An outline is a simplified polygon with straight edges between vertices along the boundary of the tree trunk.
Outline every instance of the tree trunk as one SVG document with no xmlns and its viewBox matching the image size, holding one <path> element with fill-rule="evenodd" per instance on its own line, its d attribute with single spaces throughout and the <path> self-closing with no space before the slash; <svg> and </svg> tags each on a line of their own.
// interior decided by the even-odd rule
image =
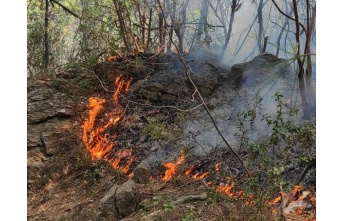
<svg viewBox="0 0 343 221">
<path fill-rule="evenodd" d="M 312 86 L 312 69 L 311 52 L 310 43 L 312 35 L 312 32 L 315 21 L 315 12 L 313 14 L 313 10 L 315 11 L 315 5 L 312 12 L 312 18 L 310 15 L 310 1 L 306 0 L 306 28 L 300 21 L 298 10 L 298 0 L 292 0 L 292 4 L 294 13 L 294 18 L 282 11 L 276 3 L 275 0 L 272 0 L 273 3 L 279 11 L 282 14 L 286 17 L 295 22 L 296 32 L 295 30 L 296 45 L 296 49 L 295 56 L 297 63 L 298 80 L 299 84 L 300 95 L 302 102 L 303 114 L 303 118 L 308 119 L 315 113 L 315 97 L 314 92 Z M 301 56 L 300 51 L 301 50 L 300 43 L 300 36 L 303 31 L 305 34 L 305 41 L 304 52 Z M 302 32 L 300 32 L 300 27 L 302 28 Z M 305 67 L 305 60 L 306 62 L 306 70 Z"/>
<path fill-rule="evenodd" d="M 307 26 L 306 39 L 305 48 L 306 68 L 306 86 L 308 102 L 310 107 L 309 107 L 311 114 L 315 112 L 316 106 L 316 100 L 315 95 L 312 84 L 312 67 L 311 52 L 311 48 L 310 44 L 312 36 L 312 33 L 315 22 L 316 12 L 315 14 L 316 6 L 317 5 L 314 6 L 312 11 L 312 15 L 310 15 L 311 10 L 309 0 L 306 0 Z"/>
<path fill-rule="evenodd" d="M 269 38 L 267 35 L 265 38 L 264 36 L 264 41 L 262 51 L 261 53 L 265 53 L 268 42 L 268 38 Z"/>
<path fill-rule="evenodd" d="M 44 43 L 44 69 L 46 70 L 48 69 L 49 61 L 49 42 L 48 29 L 49 17 L 48 19 L 49 11 L 49 0 L 45 0 L 45 26 Z"/>
<path fill-rule="evenodd" d="M 296 0 L 292 0 L 293 4 L 293 5 L 295 20 L 296 34 L 295 32 L 296 42 L 296 58 L 298 65 L 298 79 L 299 83 L 300 95 L 302 101 L 303 113 L 303 117 L 308 119 L 309 115 L 309 107 L 306 94 L 306 89 L 304 75 L 304 62 L 300 55 L 300 48 L 301 50 L 300 43 L 300 28 L 298 10 L 297 6 L 297 2 Z"/>
<path fill-rule="evenodd" d="M 144 5 L 142 10 L 140 6 L 140 5 L 137 1 L 136 6 L 139 15 L 139 19 L 141 28 L 141 43 L 144 47 L 144 52 L 146 49 L 146 43 L 147 45 L 146 38 L 146 34 L 148 27 L 146 27 L 146 13 Z"/>
<path fill-rule="evenodd" d="M 263 3 L 263 0 L 260 0 L 259 3 L 257 13 L 258 11 L 258 24 L 259 28 L 258 29 L 258 33 L 257 42 L 260 54 L 261 53 L 263 53 L 262 50 L 263 48 L 262 43 L 263 39 L 262 41 L 263 29 L 263 16 L 262 11 L 263 13 L 263 7 L 265 3 Z"/>
<path fill-rule="evenodd" d="M 232 2 L 231 9 L 230 20 L 228 30 L 223 48 L 221 53 L 221 57 L 223 60 L 225 52 L 229 43 L 231 35 L 233 24 L 235 13 L 236 12 L 238 11 L 241 5 L 239 2 L 239 0 L 233 0 Z"/>
<path fill-rule="evenodd" d="M 165 28 L 163 16 L 162 12 L 158 14 L 159 22 L 159 48 L 161 52 L 165 52 Z"/>
<path fill-rule="evenodd" d="M 186 15 L 187 15 L 186 11 L 190 0 L 186 0 L 182 5 L 182 7 L 180 15 L 181 16 L 180 21 L 175 24 L 175 33 L 177 36 L 179 40 L 179 46 L 178 44 L 179 50 L 182 54 L 184 52 L 183 43 L 183 39 L 185 31 L 184 26 L 184 25 L 186 21 Z"/>
<path fill-rule="evenodd" d="M 172 1 L 171 5 L 169 0 L 166 0 L 167 10 L 168 10 L 168 14 L 170 14 L 171 23 L 169 33 L 169 39 L 167 43 L 167 52 L 171 52 L 172 41 L 174 29 L 175 17 L 176 4 L 175 0 L 172 0 Z"/>
<path fill-rule="evenodd" d="M 276 57 L 280 57 L 279 56 L 281 41 L 282 36 L 286 28 L 287 25 L 289 28 L 289 18 L 285 17 L 285 21 L 283 25 L 280 33 L 277 40 L 276 53 Z M 293 14 L 293 9 L 291 8 L 288 12 L 288 4 L 285 5 L 287 14 L 291 16 L 292 12 Z M 288 30 L 287 34 L 289 32 Z"/>
<path fill-rule="evenodd" d="M 119 4 L 119 0 L 113 0 L 116 12 L 118 16 L 119 23 L 122 36 L 123 40 L 125 46 L 127 51 L 130 52 L 131 52 L 131 50 L 130 46 L 127 41 L 127 37 L 126 32 L 125 25 L 123 17 L 121 8 Z"/>
<path fill-rule="evenodd" d="M 199 22 L 197 30 L 196 43 L 197 47 L 200 47 L 201 45 L 201 38 L 202 34 L 206 31 L 207 27 L 207 23 L 208 9 L 208 0 L 202 0 L 201 7 L 201 13 Z"/>
<path fill-rule="evenodd" d="M 147 42 L 146 47 L 144 51 L 145 52 L 147 52 L 149 50 L 149 46 L 151 34 L 151 30 L 152 14 L 152 8 L 150 8 L 149 14 L 149 18 L 148 33 Z"/>
</svg>

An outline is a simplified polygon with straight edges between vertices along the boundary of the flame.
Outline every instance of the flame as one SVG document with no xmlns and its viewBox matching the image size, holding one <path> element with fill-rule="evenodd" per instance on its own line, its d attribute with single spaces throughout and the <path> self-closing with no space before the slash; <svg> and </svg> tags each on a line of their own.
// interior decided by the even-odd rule
<svg viewBox="0 0 343 221">
<path fill-rule="evenodd" d="M 176 163 L 174 163 L 168 162 L 163 164 L 167 169 L 163 178 L 161 179 L 164 181 L 168 181 L 173 177 L 171 176 L 175 175 L 177 166 L 184 163 L 185 159 L 185 154 L 183 150 L 181 150 L 180 157 L 178 159 Z"/>
<path fill-rule="evenodd" d="M 306 214 L 305 209 L 310 207 L 314 207 L 316 206 L 315 201 L 315 192 L 312 188 L 312 190 L 305 190 L 305 186 L 300 186 L 296 185 L 291 191 L 287 193 L 285 192 L 281 192 L 280 196 L 277 197 L 267 202 L 272 208 L 272 213 L 276 213 L 276 210 L 277 212 L 276 206 L 281 205 L 282 212 L 284 216 L 289 216 L 298 217 L 298 219 L 308 220 L 310 220 L 306 218 Z M 316 220 L 315 217 L 314 220 Z"/>
<path fill-rule="evenodd" d="M 233 187 L 235 186 L 234 182 L 230 182 L 231 178 L 232 177 L 227 177 L 226 180 L 227 178 L 227 183 L 223 184 L 225 183 L 220 183 L 220 184 L 216 189 L 217 192 L 220 192 L 225 194 L 230 197 L 234 197 Z"/>
<path fill-rule="evenodd" d="M 196 173 L 196 174 L 192 176 L 193 179 L 198 180 L 204 179 L 209 173 L 210 172 L 206 172 L 200 175 L 198 174 L 200 173 Z"/>
<path fill-rule="evenodd" d="M 305 186 L 295 186 L 292 191 L 288 193 L 282 192 L 281 195 L 277 197 L 266 202 L 271 208 L 271 214 L 276 215 L 278 211 L 277 208 L 282 208 L 282 211 L 280 210 L 284 215 L 290 214 L 294 217 L 294 214 L 303 220 L 309 220 L 306 217 L 306 208 L 311 207 L 311 205 L 315 207 L 315 198 L 314 194 L 310 194 L 310 191 L 305 191 Z M 206 182 L 207 186 L 214 189 L 217 192 L 224 194 L 229 197 L 233 199 L 243 201 L 244 204 L 248 206 L 254 205 L 254 195 L 245 192 L 241 190 L 235 190 L 235 183 L 233 182 L 231 177 L 226 177 L 226 179 L 221 181 L 221 183 L 217 184 L 213 181 Z M 161 179 L 164 181 L 168 181 L 176 174 L 176 170 L 179 164 L 183 164 L 185 160 L 184 154 L 182 151 L 180 156 L 176 163 L 169 162 L 164 164 L 167 169 L 163 178 Z M 195 166 L 191 165 L 184 173 L 186 176 L 190 177 L 194 180 L 201 180 L 208 176 L 211 172 L 206 172 L 201 174 L 196 172 L 194 175 Z M 216 163 L 214 167 L 214 171 L 219 171 L 220 163 Z M 280 205 L 281 203 L 282 207 L 276 207 L 276 205 Z M 310 205 L 307 201 L 311 201 Z"/>
<path fill-rule="evenodd" d="M 118 125 L 124 118 L 124 111 L 119 102 L 119 98 L 120 94 L 127 92 L 133 79 L 125 80 L 121 75 L 115 79 L 116 89 L 112 97 L 112 101 L 114 105 L 114 110 L 104 114 L 104 117 L 100 118 L 99 115 L 103 111 L 103 107 L 106 103 L 106 100 L 98 97 L 90 97 L 88 100 L 88 117 L 82 126 L 83 135 L 82 140 L 91 156 L 92 160 L 105 160 L 115 169 L 120 170 L 127 175 L 130 171 L 130 167 L 136 158 L 132 153 L 132 149 L 122 149 L 118 147 L 117 136 L 109 133 L 108 129 Z M 296 186 L 288 193 L 282 192 L 279 196 L 267 202 L 271 207 L 272 214 L 277 212 L 276 206 L 281 204 L 284 207 L 290 207 L 289 211 L 293 212 L 302 218 L 306 213 L 305 209 L 308 201 L 315 208 L 316 202 L 315 190 L 305 191 L 305 186 Z M 225 183 L 223 180 L 219 185 L 212 181 L 207 182 L 207 185 L 216 191 L 224 194 L 232 198 L 241 200 L 247 205 L 251 205 L 254 203 L 252 194 L 248 194 L 243 191 L 239 191 L 235 190 L 235 184 L 231 179 L 231 177 L 227 177 Z M 176 174 L 178 166 L 185 162 L 185 152 L 181 151 L 180 156 L 175 163 L 169 162 L 163 164 L 167 169 L 161 180 L 168 181 Z M 195 168 L 193 164 L 183 173 L 195 180 L 202 180 L 208 176 L 211 172 L 198 173 L 192 174 Z M 220 163 L 216 163 L 214 167 L 215 172 L 220 170 Z M 129 177 L 134 173 L 130 172 Z"/>
<path fill-rule="evenodd" d="M 219 171 L 219 169 L 220 163 L 216 163 L 218 164 L 215 164 L 215 171 Z"/>
<path fill-rule="evenodd" d="M 190 168 L 185 171 L 185 175 L 189 176 L 194 169 L 194 165 L 193 164 Z"/>
<path fill-rule="evenodd" d="M 207 186 L 212 187 L 213 185 L 213 181 L 209 181 L 208 183 L 207 181 Z"/>
<path fill-rule="evenodd" d="M 127 81 L 120 76 L 115 79 L 116 90 L 113 95 L 114 110 L 112 112 L 104 114 L 105 118 L 97 119 L 97 117 L 103 108 L 103 106 L 107 100 L 96 97 L 90 97 L 88 100 L 89 104 L 88 105 L 89 112 L 88 113 L 88 117 L 82 126 L 83 132 L 82 140 L 91 156 L 92 160 L 104 160 L 111 164 L 114 169 L 118 169 L 125 173 L 128 173 L 130 166 L 137 157 L 132 156 L 132 150 L 122 150 L 117 148 L 116 135 L 110 135 L 107 131 L 108 129 L 117 125 L 124 117 L 124 112 L 122 108 L 119 104 L 119 95 L 128 91 L 132 80 L 132 78 Z"/>
</svg>

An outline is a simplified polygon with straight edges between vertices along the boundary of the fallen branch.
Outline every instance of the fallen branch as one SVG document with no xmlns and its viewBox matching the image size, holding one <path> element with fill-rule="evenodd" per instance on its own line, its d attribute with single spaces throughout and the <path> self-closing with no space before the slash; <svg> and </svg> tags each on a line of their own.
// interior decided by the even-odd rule
<svg viewBox="0 0 343 221">
<path fill-rule="evenodd" d="M 175 201 L 172 203 L 175 205 L 187 203 L 192 202 L 206 200 L 207 198 L 207 194 L 206 193 L 199 195 L 195 195 L 183 196 L 179 198 Z"/>
</svg>

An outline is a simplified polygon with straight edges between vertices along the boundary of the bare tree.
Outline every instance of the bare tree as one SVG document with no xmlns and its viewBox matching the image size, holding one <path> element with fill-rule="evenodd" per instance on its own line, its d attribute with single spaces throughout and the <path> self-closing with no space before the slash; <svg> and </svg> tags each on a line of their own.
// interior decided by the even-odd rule
<svg viewBox="0 0 343 221">
<path fill-rule="evenodd" d="M 221 57 L 222 59 L 224 58 L 224 54 L 226 50 L 230 40 L 231 36 L 231 35 L 235 14 L 240 8 L 242 4 L 241 2 L 240 4 L 240 0 L 233 0 L 231 4 L 231 9 L 230 20 L 228 30 L 225 39 L 224 45 L 221 53 Z"/>
<path fill-rule="evenodd" d="M 306 6 L 306 26 L 302 24 L 299 16 L 298 5 L 299 1 L 295 0 L 292 0 L 292 5 L 294 13 L 294 18 L 284 12 L 274 0 L 271 0 L 280 13 L 286 17 L 294 22 L 295 26 L 295 37 L 296 43 L 295 58 L 297 62 L 297 72 L 299 85 L 300 95 L 302 101 L 303 115 L 304 118 L 310 118 L 315 112 L 315 107 L 316 109 L 314 90 L 312 84 L 312 68 L 311 51 L 310 44 L 315 23 L 315 16 L 316 14 L 312 12 L 315 11 L 316 3 L 312 6 L 309 0 L 305 0 Z M 305 52 L 301 53 L 301 37 L 302 33 L 305 33 L 305 42 L 304 51 Z"/>
<path fill-rule="evenodd" d="M 305 73 L 306 71 L 306 81 L 307 95 L 310 111 L 315 111 L 316 105 L 316 99 L 314 90 L 312 84 L 312 69 L 311 46 L 310 44 L 315 24 L 316 16 L 316 3 L 314 3 L 313 7 L 311 6 L 310 1 L 311 0 L 306 0 L 306 14 L 307 20 L 306 24 L 307 30 L 306 35 L 305 52 L 306 68 Z"/>
<path fill-rule="evenodd" d="M 201 44 L 201 38 L 202 34 L 206 34 L 207 30 L 207 25 L 208 9 L 209 3 L 208 5 L 208 0 L 202 0 L 201 5 L 201 13 L 198 25 L 196 37 L 196 45 L 199 47 Z"/>
<path fill-rule="evenodd" d="M 81 19 L 79 16 L 61 3 L 55 0 L 45 0 L 45 15 L 44 34 L 44 69 L 47 70 L 49 65 L 50 60 L 49 57 L 49 35 L 48 31 L 49 33 L 49 4 L 51 4 L 54 8 L 54 3 L 61 7 L 63 10 L 70 14 L 79 19 Z"/>
<path fill-rule="evenodd" d="M 180 17 L 176 23 L 173 25 L 175 25 L 174 28 L 175 34 L 177 35 L 179 42 L 178 46 L 180 51 L 183 53 L 184 52 L 183 45 L 183 40 L 185 31 L 185 27 L 184 26 L 186 22 L 187 15 L 186 11 L 190 0 L 186 0 L 182 5 L 181 10 Z"/>
<path fill-rule="evenodd" d="M 170 16 L 171 22 L 170 28 L 169 31 L 169 41 L 167 43 L 167 51 L 171 52 L 172 40 L 174 31 L 176 20 L 176 0 L 172 0 L 172 3 L 170 3 L 170 0 L 165 0 L 166 7 L 168 12 L 166 12 L 166 17 Z"/>
<path fill-rule="evenodd" d="M 267 37 L 263 36 L 264 31 L 263 16 L 263 9 L 267 1 L 259 0 L 257 11 L 258 23 L 258 31 L 257 42 L 260 54 L 261 52 L 262 54 L 265 50 L 266 44 L 265 40 L 266 38 Z M 255 3 L 255 0 L 254 1 Z"/>
<path fill-rule="evenodd" d="M 285 31 L 289 32 L 289 21 L 290 19 L 286 17 L 285 16 L 285 20 L 284 22 L 281 30 L 279 35 L 277 39 L 276 52 L 276 54 L 274 54 L 278 57 L 279 56 L 279 52 L 281 47 L 280 44 L 281 46 L 281 39 L 283 35 L 283 34 Z M 288 11 L 288 4 L 285 5 L 286 9 L 286 13 L 291 16 L 292 16 L 293 12 L 293 10 L 291 7 Z M 286 30 L 286 27 L 288 27 L 288 30 Z"/>
<path fill-rule="evenodd" d="M 119 0 L 113 0 L 116 12 L 118 17 L 121 33 L 124 43 L 125 46 L 127 51 L 130 52 L 131 52 L 131 48 L 130 45 L 127 40 L 128 40 L 127 36 L 126 27 L 125 29 L 125 24 L 123 16 L 123 11 L 121 6 L 120 5 Z"/>
<path fill-rule="evenodd" d="M 163 0 L 158 0 L 158 5 L 161 7 L 158 7 L 158 34 L 159 42 L 158 51 L 164 52 L 165 50 L 165 43 L 167 24 L 166 24 L 164 19 L 163 18 L 164 15 L 163 14 L 165 10 L 165 1 Z"/>
</svg>

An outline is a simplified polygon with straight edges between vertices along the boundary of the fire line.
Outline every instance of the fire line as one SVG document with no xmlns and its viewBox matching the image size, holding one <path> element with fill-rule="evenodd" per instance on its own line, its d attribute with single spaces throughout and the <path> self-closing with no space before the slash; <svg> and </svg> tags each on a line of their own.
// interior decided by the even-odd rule
<svg viewBox="0 0 343 221">
<path fill-rule="evenodd" d="M 120 170 L 124 173 L 128 173 L 130 166 L 137 157 L 132 156 L 132 150 L 120 149 L 118 147 L 117 136 L 108 133 L 108 129 L 117 126 L 121 122 L 124 117 L 124 112 L 122 108 L 119 104 L 119 95 L 128 91 L 132 80 L 132 78 L 127 81 L 121 76 L 118 76 L 115 80 L 116 89 L 113 95 L 112 100 L 115 108 L 103 117 L 99 119 L 99 115 L 103 109 L 104 104 L 106 104 L 106 100 L 98 97 L 90 97 L 88 101 L 89 102 L 88 107 L 89 110 L 87 118 L 82 126 L 83 132 L 82 140 L 91 156 L 92 160 L 103 160 L 111 164 L 114 169 Z"/>
</svg>

